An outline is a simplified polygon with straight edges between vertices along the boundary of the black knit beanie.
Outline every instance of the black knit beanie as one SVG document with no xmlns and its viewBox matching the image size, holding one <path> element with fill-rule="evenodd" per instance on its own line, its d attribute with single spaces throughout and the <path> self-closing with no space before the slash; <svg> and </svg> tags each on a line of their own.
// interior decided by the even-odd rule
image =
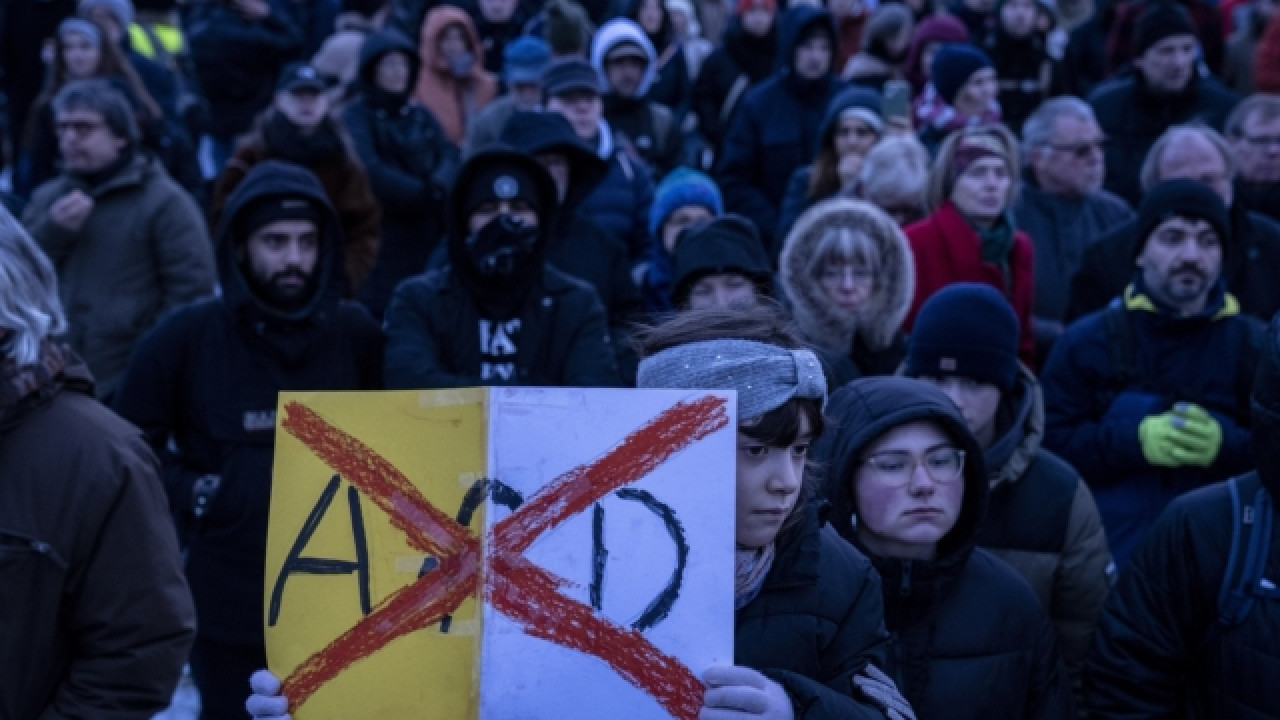
<svg viewBox="0 0 1280 720">
<path fill-rule="evenodd" d="M 1012 391 L 1017 379 L 1018 369 L 1019 321 L 1012 307 L 1001 293 L 987 284 L 958 283 L 943 288 L 927 300 L 921 309 L 909 339 L 905 373 L 908 377 L 931 376 L 958 376 L 997 386 L 1004 392 Z"/>
<path fill-rule="evenodd" d="M 1159 0 L 1152 4 L 1139 16 L 1134 28 L 1134 57 L 1141 56 L 1151 47 L 1165 38 L 1180 35 L 1196 35 L 1196 29 L 1189 15 L 1184 8 L 1167 0 Z"/>
<path fill-rule="evenodd" d="M 1139 207 L 1137 223 L 1137 239 L 1134 250 L 1135 257 L 1142 252 L 1152 232 L 1163 222 L 1172 217 L 1178 217 L 1202 220 L 1209 223 L 1215 230 L 1225 253 L 1231 241 L 1231 228 L 1228 214 L 1221 197 L 1205 184 L 1189 179 L 1180 178 L 1161 182 L 1145 194 Z"/>
</svg>

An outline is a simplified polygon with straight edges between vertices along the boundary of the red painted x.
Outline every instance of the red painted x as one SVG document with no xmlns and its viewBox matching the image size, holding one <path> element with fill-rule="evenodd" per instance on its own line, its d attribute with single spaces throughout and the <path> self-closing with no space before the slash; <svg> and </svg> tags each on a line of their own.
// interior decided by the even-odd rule
<svg viewBox="0 0 1280 720">
<path fill-rule="evenodd" d="M 398 637 L 435 623 L 483 589 L 490 604 L 533 636 L 597 657 L 609 664 L 620 677 L 649 694 L 677 720 L 692 720 L 699 713 L 704 687 L 680 661 L 662 652 L 637 631 L 621 628 L 558 591 L 566 582 L 528 561 L 522 554 L 535 540 L 612 491 L 641 479 L 680 451 L 728 425 L 724 399 L 708 396 L 669 408 L 594 462 L 576 467 L 553 480 L 489 532 L 488 572 L 480 574 L 481 541 L 427 501 L 397 468 L 358 439 L 335 427 L 302 403 L 287 402 L 282 427 L 379 506 L 415 549 L 438 558 L 439 566 L 416 581 L 390 595 L 361 620 L 297 667 L 285 681 L 282 691 L 296 710 L 321 686 L 357 660 L 368 657 Z"/>
</svg>

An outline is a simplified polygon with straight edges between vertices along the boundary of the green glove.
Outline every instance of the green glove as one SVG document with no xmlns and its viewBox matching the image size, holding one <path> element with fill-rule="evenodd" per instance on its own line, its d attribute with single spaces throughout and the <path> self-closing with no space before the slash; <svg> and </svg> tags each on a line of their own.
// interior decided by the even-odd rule
<svg viewBox="0 0 1280 720">
<path fill-rule="evenodd" d="M 1185 418 L 1173 411 L 1161 414 L 1149 416 L 1142 420 L 1139 426 L 1139 438 L 1144 457 L 1153 466 L 1175 468 L 1180 467 L 1188 461 L 1178 454 L 1186 451 L 1181 445 L 1182 427 L 1186 422 Z"/>
<path fill-rule="evenodd" d="M 1191 403 L 1179 403 L 1174 410 L 1175 417 L 1174 426 L 1181 431 L 1177 442 L 1179 447 L 1174 453 L 1184 464 L 1206 468 L 1212 465 L 1221 448 L 1223 435 L 1220 423 L 1201 406 Z"/>
</svg>

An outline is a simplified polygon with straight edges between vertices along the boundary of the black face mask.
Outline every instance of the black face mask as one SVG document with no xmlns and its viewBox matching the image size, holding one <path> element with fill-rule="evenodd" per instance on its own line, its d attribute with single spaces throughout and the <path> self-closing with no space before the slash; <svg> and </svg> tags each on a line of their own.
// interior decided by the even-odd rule
<svg viewBox="0 0 1280 720">
<path fill-rule="evenodd" d="M 485 278 L 506 279 L 519 274 L 533 259 L 538 238 L 537 228 L 505 213 L 494 218 L 466 240 L 467 253 L 479 274 Z"/>
</svg>

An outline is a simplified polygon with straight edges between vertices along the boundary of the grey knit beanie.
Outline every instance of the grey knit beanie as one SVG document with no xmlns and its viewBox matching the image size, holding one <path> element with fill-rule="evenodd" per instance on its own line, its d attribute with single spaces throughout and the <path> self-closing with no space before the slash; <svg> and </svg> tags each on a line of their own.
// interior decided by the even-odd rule
<svg viewBox="0 0 1280 720">
<path fill-rule="evenodd" d="M 789 349 L 766 343 L 737 339 L 718 339 L 680 345 L 666 349 L 642 360 L 638 367 L 637 387 L 645 388 L 724 389 L 737 391 L 738 421 L 760 417 L 784 404 L 793 397 L 819 399 L 825 406 L 827 385 L 821 365 L 813 352 L 807 349 Z"/>
</svg>

